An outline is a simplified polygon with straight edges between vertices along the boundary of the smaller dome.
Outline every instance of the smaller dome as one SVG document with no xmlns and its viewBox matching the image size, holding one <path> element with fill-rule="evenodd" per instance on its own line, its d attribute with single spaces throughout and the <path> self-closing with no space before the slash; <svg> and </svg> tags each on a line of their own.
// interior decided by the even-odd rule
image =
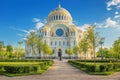
<svg viewBox="0 0 120 80">
<path fill-rule="evenodd" d="M 45 26 L 43 30 L 46 31 L 50 30 L 51 29 L 47 26 Z"/>
<path fill-rule="evenodd" d="M 76 31 L 76 27 L 73 25 L 72 24 L 69 28 L 70 33 L 71 32 L 75 32 Z"/>
<path fill-rule="evenodd" d="M 49 16 L 48 14 L 47 22 L 58 21 L 68 22 L 72 22 L 72 18 L 71 15 L 66 9 L 62 8 L 60 4 L 59 4 L 58 8 L 54 10 L 51 12 L 50 12 Z"/>
</svg>

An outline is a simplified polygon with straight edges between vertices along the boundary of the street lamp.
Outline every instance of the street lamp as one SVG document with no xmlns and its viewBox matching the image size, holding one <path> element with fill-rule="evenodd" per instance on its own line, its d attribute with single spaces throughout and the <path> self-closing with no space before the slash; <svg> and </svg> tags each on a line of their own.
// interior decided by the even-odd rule
<svg viewBox="0 0 120 80">
<path fill-rule="evenodd" d="M 105 38 L 103 37 L 101 37 L 99 43 L 101 46 L 101 52 L 100 50 L 101 54 L 101 60 L 103 60 L 103 54 L 102 47 L 104 43 Z"/>
</svg>

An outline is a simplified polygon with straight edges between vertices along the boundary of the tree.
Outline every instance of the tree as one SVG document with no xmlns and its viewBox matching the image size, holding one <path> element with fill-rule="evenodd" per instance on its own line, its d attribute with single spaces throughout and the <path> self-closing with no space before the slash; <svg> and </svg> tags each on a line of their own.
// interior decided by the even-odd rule
<svg viewBox="0 0 120 80">
<path fill-rule="evenodd" d="M 94 62 L 96 58 L 96 48 L 98 45 L 98 34 L 99 33 L 95 32 L 95 28 L 91 26 L 87 29 L 87 31 L 88 35 L 87 33 L 89 43 L 90 45 L 90 49 L 91 47 L 94 57 Z"/>
<path fill-rule="evenodd" d="M 12 45 L 7 45 L 7 47 L 6 52 L 7 50 L 6 54 L 7 52 L 6 56 L 8 56 L 8 58 L 12 58 L 11 57 L 13 53 L 13 49 Z"/>
<path fill-rule="evenodd" d="M 69 48 L 67 51 L 67 55 L 68 53 L 70 60 L 71 58 L 72 53 L 73 55 L 73 48 Z"/>
<path fill-rule="evenodd" d="M 49 46 L 48 51 L 48 55 L 51 55 L 49 56 L 53 55 L 53 51 Z"/>
<path fill-rule="evenodd" d="M 45 59 L 46 57 L 47 53 L 48 55 L 52 55 L 53 52 L 51 48 L 45 43 L 43 45 L 43 50 L 42 51 Z"/>
<path fill-rule="evenodd" d="M 3 55 L 3 50 L 2 50 L 4 46 L 4 41 L 0 41 L 0 56 L 2 59 Z"/>
<path fill-rule="evenodd" d="M 105 58 L 109 58 L 110 57 L 109 54 L 109 49 L 108 48 L 104 48 L 102 49 L 100 47 L 97 53 L 97 57 L 103 57 L 104 55 Z M 102 55 L 101 56 L 101 52 L 102 50 Z"/>
<path fill-rule="evenodd" d="M 36 37 L 36 48 L 38 49 L 39 57 L 40 59 L 41 57 L 41 51 L 43 50 L 43 46 L 44 46 L 41 38 L 40 37 Z"/>
<path fill-rule="evenodd" d="M 29 47 L 31 48 L 32 58 L 35 53 L 35 46 L 36 40 L 35 42 L 37 35 L 35 31 L 31 31 L 28 35 L 26 41 L 26 42 L 27 47 Z"/>
<path fill-rule="evenodd" d="M 18 60 L 20 58 L 24 58 L 24 49 L 22 49 L 22 46 L 23 42 L 21 41 L 18 42 L 19 45 L 17 53 L 18 53 Z"/>
<path fill-rule="evenodd" d="M 104 55 L 102 47 L 104 43 L 104 39 L 106 38 L 102 37 L 101 37 L 99 41 L 99 43 L 101 47 L 100 51 L 101 55 L 101 60 L 103 60 Z"/>
<path fill-rule="evenodd" d="M 73 53 L 76 55 L 78 55 L 79 49 L 79 48 L 80 47 L 77 46 L 73 47 Z"/>
<path fill-rule="evenodd" d="M 118 38 L 118 39 L 114 41 L 113 46 L 113 48 L 115 52 L 118 56 L 119 59 L 120 57 L 120 38 Z"/>
<path fill-rule="evenodd" d="M 85 60 L 87 58 L 87 54 L 86 54 L 89 49 L 88 37 L 86 32 L 84 32 L 84 36 L 81 40 L 79 44 L 79 48 L 81 49 L 81 53 L 82 51 L 85 55 Z"/>
</svg>

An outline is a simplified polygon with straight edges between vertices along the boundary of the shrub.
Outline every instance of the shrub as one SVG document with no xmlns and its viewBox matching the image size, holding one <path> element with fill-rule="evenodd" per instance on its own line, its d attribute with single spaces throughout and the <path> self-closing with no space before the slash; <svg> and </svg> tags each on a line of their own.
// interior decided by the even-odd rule
<svg viewBox="0 0 120 80">
<path fill-rule="evenodd" d="M 105 64 L 103 64 L 99 66 L 100 71 L 102 72 L 106 71 L 107 65 Z"/>
<path fill-rule="evenodd" d="M 87 71 L 90 72 L 95 72 L 96 70 L 96 65 L 92 65 L 88 64 L 90 65 L 86 65 Z"/>
<path fill-rule="evenodd" d="M 39 60 L 39 62 L 34 62 L 32 65 L 31 62 L 27 61 L 29 62 L 4 62 L 2 63 L 1 61 L 0 66 L 0 71 L 1 69 L 7 73 L 26 73 L 35 72 L 39 72 L 43 70 L 47 70 L 48 66 L 49 66 L 53 64 L 53 61 L 51 60 Z"/>
<path fill-rule="evenodd" d="M 112 63 L 108 63 L 107 66 L 106 71 L 112 71 L 114 68 L 114 64 Z"/>
</svg>

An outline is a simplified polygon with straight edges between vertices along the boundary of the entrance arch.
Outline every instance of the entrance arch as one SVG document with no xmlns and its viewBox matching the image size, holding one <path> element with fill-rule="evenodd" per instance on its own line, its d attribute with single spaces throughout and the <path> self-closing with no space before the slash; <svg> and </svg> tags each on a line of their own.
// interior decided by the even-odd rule
<svg viewBox="0 0 120 80">
<path fill-rule="evenodd" d="M 62 50 L 60 49 L 58 49 L 58 57 L 62 57 Z"/>
<path fill-rule="evenodd" d="M 62 59 L 62 50 L 60 48 L 58 51 L 58 56 L 60 59 L 61 61 Z"/>
</svg>

